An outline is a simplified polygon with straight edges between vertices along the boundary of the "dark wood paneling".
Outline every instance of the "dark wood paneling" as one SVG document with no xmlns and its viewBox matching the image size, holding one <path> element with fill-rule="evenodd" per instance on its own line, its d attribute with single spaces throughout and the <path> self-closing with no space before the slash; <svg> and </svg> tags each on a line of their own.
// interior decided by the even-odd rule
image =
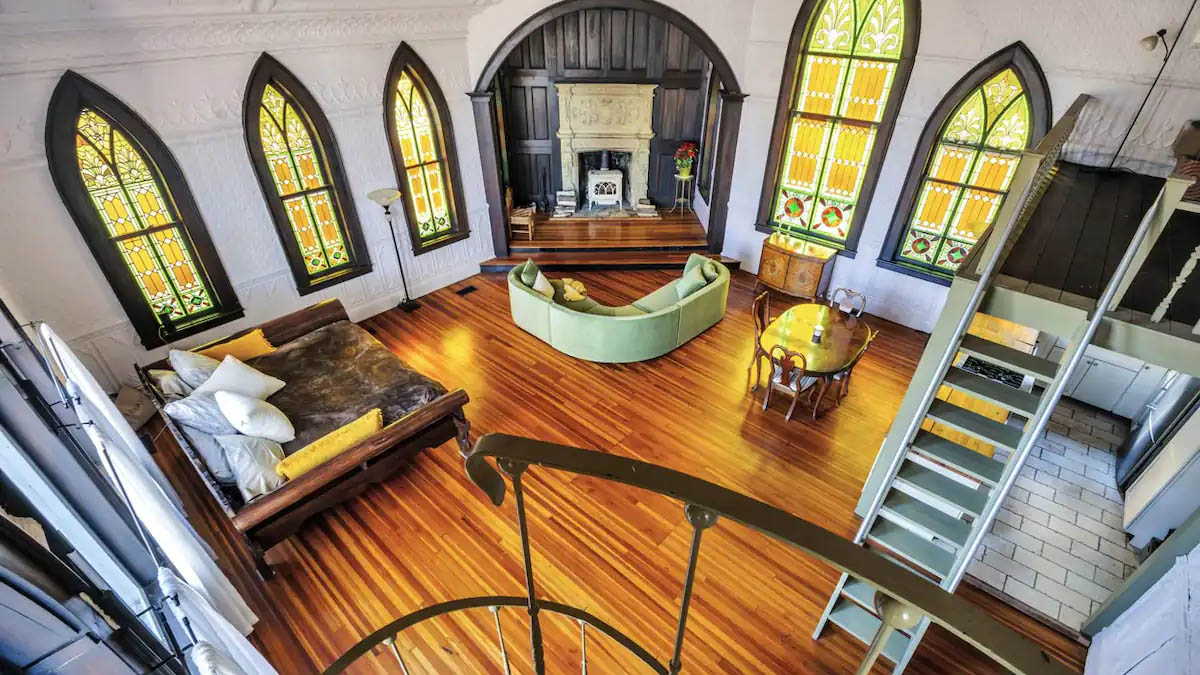
<svg viewBox="0 0 1200 675">
<path fill-rule="evenodd" d="M 655 138 L 651 145 L 649 197 L 659 205 L 669 205 L 673 197 L 673 166 L 668 160 L 682 141 L 689 140 L 699 144 L 706 100 L 705 73 L 711 66 L 704 53 L 684 31 L 644 12 L 618 8 L 586 9 L 559 17 L 529 35 L 513 51 L 502 70 L 504 105 L 506 111 L 509 178 L 517 203 L 538 203 L 543 209 L 551 205 L 561 172 L 556 135 L 558 123 L 555 83 L 562 81 L 623 82 L 659 84 L 654 115 Z"/>
</svg>

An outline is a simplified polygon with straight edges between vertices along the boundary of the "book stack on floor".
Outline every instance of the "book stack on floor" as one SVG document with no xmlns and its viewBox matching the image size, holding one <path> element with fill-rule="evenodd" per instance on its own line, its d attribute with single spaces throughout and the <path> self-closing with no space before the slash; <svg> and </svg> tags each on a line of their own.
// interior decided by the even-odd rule
<svg viewBox="0 0 1200 675">
<path fill-rule="evenodd" d="M 649 218 L 658 218 L 658 213 L 656 207 L 646 198 L 640 198 L 635 207 L 636 213 L 638 217 Z"/>
<path fill-rule="evenodd" d="M 552 214 L 553 218 L 569 217 L 574 214 L 577 208 L 576 194 L 572 191 L 556 191 L 556 205 Z"/>
</svg>

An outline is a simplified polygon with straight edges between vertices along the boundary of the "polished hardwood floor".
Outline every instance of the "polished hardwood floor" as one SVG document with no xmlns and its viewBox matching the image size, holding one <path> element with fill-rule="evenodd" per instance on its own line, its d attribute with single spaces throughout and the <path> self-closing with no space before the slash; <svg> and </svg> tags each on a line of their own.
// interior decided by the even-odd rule
<svg viewBox="0 0 1200 675">
<path fill-rule="evenodd" d="M 536 214 L 533 240 L 519 234 L 509 242 L 513 249 L 620 249 L 656 247 L 703 247 L 707 245 L 706 233 L 694 212 L 660 210 L 660 219 L 646 219 L 635 217 L 616 219 L 600 219 L 572 218 L 552 219 L 545 213 Z"/>
<path fill-rule="evenodd" d="M 804 415 L 785 423 L 783 396 L 764 413 L 759 393 L 747 392 L 753 276 L 734 273 L 725 320 L 671 354 L 646 363 L 605 365 L 580 361 L 559 353 L 511 324 L 504 275 L 482 274 L 424 297 L 417 312 L 388 311 L 362 323 L 412 366 L 472 396 L 466 411 L 475 437 L 484 432 L 507 432 L 630 456 L 683 471 L 751 495 L 851 538 L 858 522 L 852 511 L 863 481 L 921 354 L 925 335 L 876 318 L 867 318 L 881 334 L 857 368 L 852 391 L 842 405 L 812 422 Z M 278 574 L 264 583 L 165 433 L 157 438 L 158 456 L 184 496 L 194 520 L 262 619 L 253 636 L 282 674 L 317 672 L 377 627 L 421 607 L 459 597 L 524 592 L 513 500 L 494 508 L 466 478 L 452 442 L 418 457 L 405 472 L 313 520 L 306 529 L 268 554 Z M 690 531 L 679 503 L 622 486 L 532 468 L 525 481 L 539 595 L 587 609 L 630 635 L 666 663 L 670 653 Z M 831 568 L 793 549 L 723 521 L 705 535 L 683 657 L 684 673 L 852 673 L 865 647 L 832 626 L 819 642 L 809 636 L 838 576 Z M 492 616 L 484 609 L 408 631 L 398 641 L 411 673 L 500 673 Z M 908 673 L 987 673 L 1001 670 L 960 640 L 935 627 L 928 633 Z M 979 591 L 965 587 L 959 592 L 1081 671 L 1085 648 Z M 623 304 L 669 281 L 677 271 L 573 272 L 602 303 Z M 573 620 L 545 619 L 549 673 L 579 672 L 579 634 Z M 524 612 L 515 608 L 500 612 L 515 673 L 530 673 Z M 639 672 L 617 646 L 589 632 L 588 655 L 592 673 Z M 359 662 L 353 672 L 398 674 L 399 668 L 381 652 Z M 468 284 L 479 290 L 462 296 L 453 292 Z M 779 299 L 771 304 L 777 315 L 788 303 Z"/>
</svg>

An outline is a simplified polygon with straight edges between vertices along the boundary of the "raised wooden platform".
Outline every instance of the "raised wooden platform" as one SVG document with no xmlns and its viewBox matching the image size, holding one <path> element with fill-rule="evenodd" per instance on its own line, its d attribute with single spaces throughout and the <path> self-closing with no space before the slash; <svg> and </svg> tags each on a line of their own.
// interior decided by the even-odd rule
<svg viewBox="0 0 1200 675">
<path fill-rule="evenodd" d="M 660 211 L 661 219 L 630 218 L 582 219 L 550 219 L 548 214 L 538 214 L 535 219 L 534 238 L 529 240 L 519 236 L 509 242 L 512 253 L 560 251 L 610 251 L 636 249 L 645 250 L 704 250 L 707 246 L 706 231 L 694 213 Z"/>
<path fill-rule="evenodd" d="M 660 210 L 661 218 L 550 219 L 547 214 L 537 214 L 533 239 L 518 238 L 510 241 L 510 253 L 508 257 L 490 259 L 481 263 L 481 272 L 504 272 L 531 258 L 543 269 L 552 270 L 578 269 L 599 270 L 628 269 L 681 269 L 691 253 L 700 253 L 719 260 L 731 269 L 739 269 L 738 261 L 721 256 L 707 254 L 707 233 L 693 212 L 672 213 Z"/>
<path fill-rule="evenodd" d="M 481 272 L 506 272 L 529 259 L 533 259 L 539 268 L 546 270 L 568 270 L 573 269 L 596 270 L 645 269 L 682 269 L 692 251 L 646 251 L 633 250 L 627 251 L 538 252 L 524 254 L 514 251 L 509 257 L 488 259 L 480 264 Z M 720 255 L 696 251 L 721 262 L 732 270 L 740 269 L 740 261 Z"/>
</svg>

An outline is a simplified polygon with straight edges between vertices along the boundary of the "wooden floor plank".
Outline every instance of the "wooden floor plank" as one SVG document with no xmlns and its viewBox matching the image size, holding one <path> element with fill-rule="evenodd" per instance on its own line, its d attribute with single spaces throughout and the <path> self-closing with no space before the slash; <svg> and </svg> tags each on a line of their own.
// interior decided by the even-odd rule
<svg viewBox="0 0 1200 675">
<path fill-rule="evenodd" d="M 865 319 L 881 334 L 858 366 L 850 396 L 815 422 L 802 415 L 786 423 L 783 396 L 764 413 L 759 393 L 748 393 L 746 366 L 750 361 L 753 276 L 738 272 L 732 276 L 727 318 L 686 345 L 653 361 L 610 366 L 581 361 L 557 352 L 511 324 L 504 274 L 482 274 L 421 298 L 422 308 L 412 313 L 388 311 L 362 323 L 414 368 L 471 395 L 466 411 L 474 433 L 508 432 L 620 454 L 678 469 L 771 503 L 849 538 L 858 526 L 853 510 L 859 491 L 920 357 L 926 335 L 873 317 Z M 421 607 L 466 595 L 523 594 L 519 541 L 511 498 L 497 509 L 467 480 L 453 442 L 418 456 L 409 470 L 312 520 L 300 533 L 269 552 L 278 574 L 264 584 L 255 576 L 250 558 L 167 434 L 159 434 L 156 457 L 180 490 L 192 519 L 262 620 L 252 636 L 281 673 L 316 673 L 377 627 Z M 536 575 L 541 596 L 587 609 L 626 632 L 664 662 L 668 660 L 689 538 L 680 503 L 618 485 L 531 468 L 525 478 Z M 704 537 L 683 659 L 685 673 L 841 673 L 853 671 L 865 647 L 835 627 L 816 643 L 809 636 L 839 576 L 825 564 L 738 525 L 722 521 Z M 397 643 L 414 673 L 499 673 L 492 615 L 483 610 L 437 621 L 402 635 Z M 958 639 L 935 627 L 927 634 L 908 673 L 990 673 L 1002 671 Z M 1080 671 L 1085 648 L 978 590 L 965 587 L 959 593 L 1031 638 Z M 584 272 L 574 273 L 600 302 L 622 305 L 677 276 L 671 271 Z M 548 673 L 574 672 L 579 668 L 578 625 L 561 618 L 545 619 Z M 592 673 L 643 672 L 612 642 L 589 632 L 588 654 Z M 530 673 L 526 617 L 520 609 L 500 612 L 515 673 Z M 355 665 L 354 673 L 394 673 L 399 669 L 380 654 Z M 479 290 L 464 297 L 452 292 L 467 282 Z"/>
</svg>

